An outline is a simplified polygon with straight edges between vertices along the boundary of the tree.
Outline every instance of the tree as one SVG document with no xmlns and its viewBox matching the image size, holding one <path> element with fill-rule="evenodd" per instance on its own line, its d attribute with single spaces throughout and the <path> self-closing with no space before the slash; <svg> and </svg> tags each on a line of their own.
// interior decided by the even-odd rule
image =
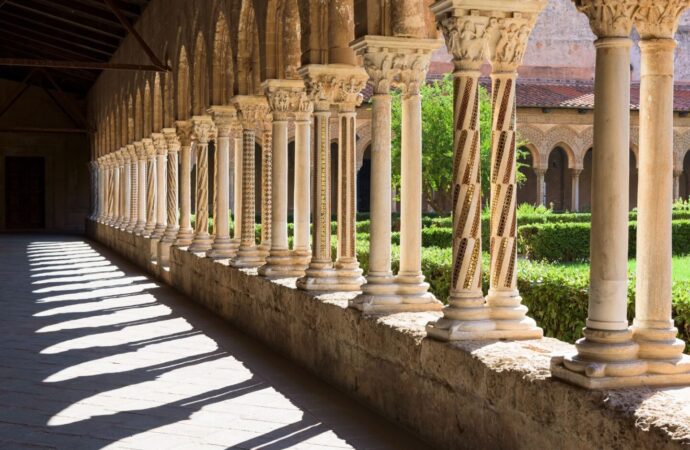
<svg viewBox="0 0 690 450">
<path fill-rule="evenodd" d="M 422 101 L 422 140 L 423 150 L 422 185 L 424 200 L 437 212 L 449 212 L 452 208 L 452 196 L 451 192 L 453 159 L 453 84 L 452 75 L 448 74 L 442 80 L 423 85 L 421 89 Z M 480 144 L 482 197 L 488 200 L 490 187 L 491 130 L 492 124 L 490 96 L 484 87 L 480 87 Z M 400 193 L 401 118 L 400 92 L 394 92 L 392 104 L 392 149 L 393 185 Z M 518 182 L 522 181 L 524 175 L 518 170 Z"/>
</svg>

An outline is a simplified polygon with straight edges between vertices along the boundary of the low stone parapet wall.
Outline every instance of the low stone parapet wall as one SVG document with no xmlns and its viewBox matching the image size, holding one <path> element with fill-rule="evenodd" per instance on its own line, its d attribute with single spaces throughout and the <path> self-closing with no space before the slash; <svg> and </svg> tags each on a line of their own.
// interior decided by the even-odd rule
<svg viewBox="0 0 690 450">
<path fill-rule="evenodd" d="M 649 389 L 642 388 L 613 391 L 587 391 L 551 378 L 549 367 L 551 357 L 573 351 L 573 346 L 551 338 L 519 342 L 469 342 L 443 343 L 426 338 L 424 327 L 426 323 L 439 317 L 441 313 L 405 313 L 381 317 L 365 316 L 347 307 L 347 300 L 353 295 L 340 293 L 317 295 L 297 290 L 294 279 L 271 281 L 258 277 L 256 271 L 235 269 L 224 264 L 173 248 L 170 257 L 170 268 L 164 268 L 151 262 L 152 241 L 90 221 L 86 226 L 89 236 L 104 244 L 224 318 L 229 322 L 395 422 L 417 434 L 435 447 L 445 449 L 475 448 L 568 449 L 640 448 L 647 449 L 673 448 L 690 443 L 690 388 Z"/>
</svg>

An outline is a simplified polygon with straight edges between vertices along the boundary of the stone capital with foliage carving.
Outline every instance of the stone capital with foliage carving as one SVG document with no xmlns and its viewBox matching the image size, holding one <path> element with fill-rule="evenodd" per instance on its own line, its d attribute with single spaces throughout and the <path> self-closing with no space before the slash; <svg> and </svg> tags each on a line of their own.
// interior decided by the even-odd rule
<svg viewBox="0 0 690 450">
<path fill-rule="evenodd" d="M 135 141 L 133 144 L 135 148 L 137 156 L 139 160 L 145 160 L 146 158 L 146 150 L 142 141 Z"/>
<path fill-rule="evenodd" d="M 521 65 L 528 42 L 529 36 L 534 26 L 537 16 L 536 14 L 515 14 L 511 17 L 490 17 L 486 30 L 488 41 L 488 55 L 493 67 L 493 70 L 499 72 L 511 72 L 516 70 Z"/>
<path fill-rule="evenodd" d="M 129 152 L 130 157 L 130 161 L 133 163 L 137 160 L 137 156 L 136 147 L 132 144 L 128 144 L 126 147 L 128 152 Z"/>
<path fill-rule="evenodd" d="M 181 146 L 188 147 L 192 144 L 191 143 L 193 129 L 191 121 L 185 121 L 176 121 L 175 126 L 178 137 L 180 141 Z"/>
<path fill-rule="evenodd" d="M 640 5 L 640 0 L 573 0 L 578 10 L 583 13 L 588 17 L 591 29 L 599 38 L 612 37 L 629 37 L 632 30 L 633 22 Z"/>
<path fill-rule="evenodd" d="M 152 133 L 151 137 L 153 141 L 154 146 L 158 155 L 167 155 L 167 145 L 165 137 L 163 133 Z"/>
<path fill-rule="evenodd" d="M 675 34 L 677 29 L 680 16 L 690 5 L 690 0 L 639 0 L 639 6 L 634 17 L 636 28 L 642 39 L 661 38 L 671 39 Z"/>
<path fill-rule="evenodd" d="M 331 105 L 338 105 L 341 110 L 352 110 L 361 104 L 363 97 L 361 92 L 365 87 L 369 77 L 365 69 L 361 67 L 341 64 L 317 65 L 313 64 L 301 67 L 300 72 L 305 82 L 307 93 L 314 103 L 315 109 L 321 111 L 328 110 Z"/>
<path fill-rule="evenodd" d="M 303 80 L 267 80 L 264 84 L 264 88 L 270 109 L 273 116 L 273 120 L 280 121 L 286 121 L 299 112 L 300 104 L 303 98 L 305 89 Z"/>
<path fill-rule="evenodd" d="M 241 95 L 233 97 L 232 102 L 237 112 L 237 117 L 244 130 L 253 130 L 255 131 L 261 129 L 269 111 L 269 107 L 268 102 L 265 96 L 248 96 Z"/>
<path fill-rule="evenodd" d="M 167 148 L 169 153 L 177 153 L 180 149 L 180 142 L 175 128 L 164 128 L 162 131 L 166 142 Z"/>
<path fill-rule="evenodd" d="M 155 157 L 156 153 L 156 149 L 154 145 L 153 140 L 150 138 L 145 138 L 141 141 L 142 143 L 144 148 L 145 154 L 148 159 L 151 159 Z"/>
<path fill-rule="evenodd" d="M 194 116 L 192 119 L 193 131 L 192 135 L 192 139 L 196 140 L 200 144 L 207 144 L 215 138 L 216 131 L 215 125 L 213 121 L 210 116 Z"/>
<path fill-rule="evenodd" d="M 478 70 L 487 58 L 487 53 L 488 39 L 487 28 L 490 18 L 482 15 L 461 15 L 446 17 L 438 21 L 438 27 L 443 34 L 448 49 L 452 56 L 456 70 Z"/>
<path fill-rule="evenodd" d="M 224 106 L 212 106 L 209 110 L 213 117 L 213 121 L 216 127 L 218 137 L 229 138 L 234 129 L 234 126 L 237 120 L 237 113 L 235 107 L 230 105 Z"/>
</svg>

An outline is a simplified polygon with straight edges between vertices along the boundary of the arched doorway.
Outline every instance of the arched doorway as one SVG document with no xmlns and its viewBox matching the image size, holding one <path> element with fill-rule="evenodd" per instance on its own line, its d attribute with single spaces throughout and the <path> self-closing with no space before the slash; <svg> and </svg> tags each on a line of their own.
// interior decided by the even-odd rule
<svg viewBox="0 0 690 450">
<path fill-rule="evenodd" d="M 570 180 L 570 174 L 568 168 L 568 160 L 567 155 L 564 149 L 560 147 L 556 147 L 549 155 L 548 163 L 548 167 L 544 177 L 545 181 L 546 201 L 546 205 L 556 211 L 562 211 L 571 209 L 571 192 L 572 186 Z"/>
<path fill-rule="evenodd" d="M 524 181 L 518 185 L 517 198 L 518 205 L 524 203 L 535 205 L 537 205 L 537 187 L 536 176 L 534 170 L 534 163 L 531 152 L 527 148 L 523 147 L 518 152 L 518 165 L 520 173 L 524 176 Z"/>
</svg>

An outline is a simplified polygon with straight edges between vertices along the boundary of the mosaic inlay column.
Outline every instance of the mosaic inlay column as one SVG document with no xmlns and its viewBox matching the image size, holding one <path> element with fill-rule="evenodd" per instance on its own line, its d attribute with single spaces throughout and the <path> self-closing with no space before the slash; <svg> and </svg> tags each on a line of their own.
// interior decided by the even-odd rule
<svg viewBox="0 0 690 450">
<path fill-rule="evenodd" d="M 579 10 L 587 15 L 593 32 L 598 38 L 594 44 L 596 49 L 594 125 L 592 164 L 592 220 L 590 244 L 590 281 L 588 314 L 583 332 L 584 337 L 576 342 L 577 353 L 552 360 L 552 375 L 586 387 L 606 387 L 618 377 L 633 377 L 644 373 L 647 365 L 638 359 L 639 346 L 633 341 L 627 317 L 628 269 L 628 237 L 630 114 L 630 54 L 632 21 L 638 7 L 637 2 L 614 0 L 602 5 L 594 0 L 581 0 L 577 4 Z"/>
<path fill-rule="evenodd" d="M 268 112 L 268 104 L 265 96 L 235 96 L 232 101 L 237 111 L 238 118 L 242 125 L 243 131 L 242 182 L 242 209 L 241 242 L 236 256 L 230 263 L 236 267 L 259 267 L 265 263 L 265 256 L 258 247 L 256 243 L 255 230 L 255 144 L 256 130 L 262 126 Z"/>
<path fill-rule="evenodd" d="M 272 115 L 269 111 L 263 124 L 261 136 L 261 230 L 261 239 L 259 247 L 264 257 L 268 256 L 271 247 L 272 225 L 272 207 L 273 191 L 272 187 L 273 171 L 273 140 Z"/>
<path fill-rule="evenodd" d="M 373 83 L 374 93 L 372 100 L 372 136 L 371 155 L 372 169 L 371 192 L 371 221 L 369 267 L 366 284 L 362 285 L 362 294 L 351 301 L 349 305 L 365 312 L 390 313 L 406 311 L 440 310 L 442 306 L 428 291 L 421 269 L 422 197 L 421 180 L 422 174 L 421 97 L 419 93 L 420 84 L 425 78 L 431 52 L 439 46 L 436 40 L 377 36 L 367 36 L 352 43 L 353 49 L 364 56 L 364 65 Z M 400 244 L 400 269 L 397 277 L 393 277 L 391 267 L 391 103 L 389 92 L 392 83 L 401 89 L 402 111 L 401 173 L 402 194 L 401 199 L 402 208 Z"/>
<path fill-rule="evenodd" d="M 196 220 L 194 237 L 188 250 L 192 252 L 204 254 L 211 249 L 212 241 L 211 237 L 208 231 L 209 206 L 208 191 L 209 186 L 208 155 L 208 149 L 209 141 L 213 139 L 216 131 L 212 120 L 210 116 L 194 116 L 192 120 L 196 154 L 197 158 L 196 171 Z"/>
<path fill-rule="evenodd" d="M 146 224 L 146 191 L 147 187 L 146 182 L 146 150 L 142 141 L 137 141 L 133 143 L 137 156 L 137 162 L 138 166 L 137 173 L 138 178 L 137 185 L 138 195 L 137 204 L 138 210 L 137 217 L 137 221 L 134 232 L 137 236 L 142 234 Z"/>
<path fill-rule="evenodd" d="M 129 203 L 130 207 L 130 215 L 129 222 L 125 230 L 130 233 L 134 232 L 138 219 L 138 158 L 134 144 L 128 144 L 127 147 L 130 157 L 130 199 Z"/>
<path fill-rule="evenodd" d="M 216 142 L 216 193 L 217 215 L 214 221 L 214 240 L 208 256 L 215 259 L 227 259 L 233 257 L 238 249 L 234 246 L 229 234 L 230 192 L 229 165 L 232 128 L 233 124 L 236 119 L 236 112 L 233 106 L 215 106 L 211 108 L 218 135 Z"/>
<path fill-rule="evenodd" d="M 156 226 L 156 196 L 157 182 L 156 159 L 156 149 L 151 138 L 145 138 L 141 140 L 146 153 L 146 221 L 142 236 L 150 238 Z"/>
<path fill-rule="evenodd" d="M 153 239 L 161 239 L 167 228 L 167 213 L 166 209 L 167 203 L 167 155 L 168 153 L 166 140 L 163 133 L 153 133 L 152 137 L 156 153 L 156 225 L 151 237 Z"/>
<path fill-rule="evenodd" d="M 300 267 L 294 264 L 293 253 L 289 248 L 288 241 L 288 128 L 289 120 L 299 107 L 299 103 L 304 92 L 304 82 L 300 80 L 267 80 L 264 85 L 273 119 L 272 123 L 271 198 L 271 239 L 269 255 L 266 260 L 266 264 L 259 269 L 259 275 L 275 278 L 284 277 L 298 277 L 304 275 L 304 267 Z"/>
<path fill-rule="evenodd" d="M 242 219 L 242 193 L 243 173 L 242 169 L 243 165 L 243 150 L 242 127 L 236 118 L 233 129 L 234 139 L 234 174 L 233 195 L 234 199 L 233 222 L 234 229 L 233 236 L 233 245 L 238 249 L 241 241 Z"/>
<path fill-rule="evenodd" d="M 191 225 L 191 152 L 192 140 L 191 138 L 193 130 L 191 121 L 178 121 L 175 123 L 178 137 L 180 141 L 180 159 L 179 180 L 180 188 L 179 192 L 180 210 L 180 221 L 178 234 L 174 245 L 178 247 L 188 247 L 191 243 L 194 236 L 194 231 Z"/>
<path fill-rule="evenodd" d="M 175 128 L 164 128 L 162 131 L 166 140 L 168 153 L 167 158 L 167 193 L 166 202 L 167 226 L 161 242 L 168 244 L 173 244 L 177 238 L 179 229 L 178 216 L 179 203 L 178 196 L 178 173 L 179 155 L 181 144 Z"/>
<path fill-rule="evenodd" d="M 538 14 L 546 5 L 545 1 L 520 2 L 512 1 L 502 5 L 502 11 L 469 11 L 459 3 L 436 2 L 432 7 L 455 61 L 455 104 L 453 216 L 454 228 L 453 266 L 449 307 L 444 309 L 444 318 L 426 328 L 431 336 L 445 340 L 490 339 L 527 339 L 540 338 L 543 332 L 526 314 L 527 308 L 522 305 L 517 286 L 516 193 L 515 89 L 516 69 L 521 63 L 528 37 Z M 492 127 L 491 192 L 490 288 L 487 298 L 481 299 L 481 189 L 478 119 L 479 115 L 478 84 L 479 70 L 487 55 L 492 61 L 492 103 L 493 123 Z"/>
<path fill-rule="evenodd" d="M 124 166 L 123 171 L 124 175 L 123 198 L 121 203 L 123 208 L 122 214 L 122 220 L 120 224 L 120 229 L 125 232 L 131 221 L 130 212 L 131 214 L 131 156 L 128 147 L 122 147 L 121 152 L 123 158 Z"/>
</svg>

